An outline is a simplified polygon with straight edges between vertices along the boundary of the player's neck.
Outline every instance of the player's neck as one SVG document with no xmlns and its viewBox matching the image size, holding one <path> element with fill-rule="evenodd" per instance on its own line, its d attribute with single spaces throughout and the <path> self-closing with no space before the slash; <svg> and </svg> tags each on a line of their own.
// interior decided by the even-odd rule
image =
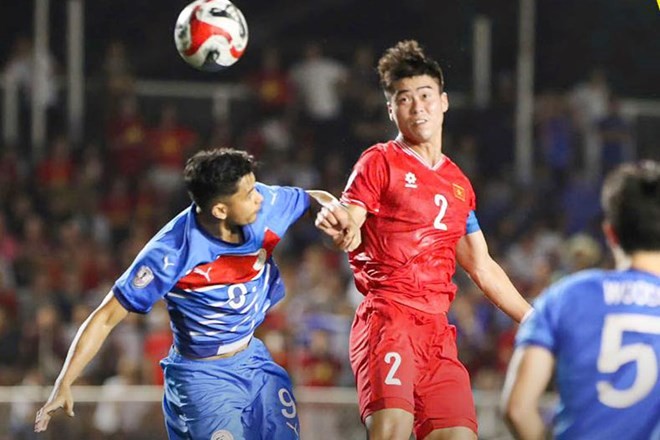
<svg viewBox="0 0 660 440">
<path fill-rule="evenodd" d="M 214 218 L 210 218 L 203 213 L 198 213 L 197 218 L 200 225 L 207 233 L 220 240 L 230 243 L 242 243 L 244 240 L 242 229 L 239 225 L 229 224 L 228 222 Z"/>
<path fill-rule="evenodd" d="M 630 257 L 630 267 L 633 269 L 651 273 L 655 275 L 660 276 L 660 252 L 656 251 L 639 251 L 634 253 Z"/>
<path fill-rule="evenodd" d="M 442 152 L 442 142 L 428 142 L 416 143 L 407 139 L 403 136 L 399 136 L 399 140 L 414 151 L 428 163 L 432 167 L 444 160 L 444 155 Z"/>
<path fill-rule="evenodd" d="M 223 222 L 220 227 L 220 234 L 219 238 L 223 241 L 230 243 L 238 244 L 243 242 L 244 240 L 243 232 L 241 227 L 237 225 L 229 225 Z"/>
</svg>

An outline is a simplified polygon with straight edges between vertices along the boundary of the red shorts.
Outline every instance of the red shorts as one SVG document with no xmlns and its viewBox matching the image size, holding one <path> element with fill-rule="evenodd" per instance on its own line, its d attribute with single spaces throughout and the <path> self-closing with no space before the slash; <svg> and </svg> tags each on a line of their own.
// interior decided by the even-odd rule
<svg viewBox="0 0 660 440">
<path fill-rule="evenodd" d="M 448 323 L 446 314 L 429 314 L 390 300 L 371 296 L 366 298 L 358 308 L 351 332 L 350 345 L 350 360 L 356 379 L 361 417 L 363 421 L 375 411 L 388 408 L 400 408 L 414 415 L 414 431 L 417 438 L 422 439 L 435 429 L 463 426 L 477 432 L 477 421 L 468 372 L 457 357 L 456 328 Z"/>
</svg>

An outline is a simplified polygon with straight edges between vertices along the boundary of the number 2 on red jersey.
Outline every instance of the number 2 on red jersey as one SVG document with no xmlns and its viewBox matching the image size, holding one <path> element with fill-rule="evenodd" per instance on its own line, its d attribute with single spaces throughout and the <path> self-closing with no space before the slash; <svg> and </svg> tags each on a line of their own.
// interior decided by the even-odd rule
<svg viewBox="0 0 660 440">
<path fill-rule="evenodd" d="M 447 199 L 444 195 L 440 194 L 435 194 L 434 201 L 435 205 L 439 207 L 439 212 L 435 219 L 434 224 L 435 228 L 443 231 L 447 231 L 448 229 L 447 225 L 444 223 L 442 221 L 446 213 L 448 207 L 448 203 Z"/>
</svg>

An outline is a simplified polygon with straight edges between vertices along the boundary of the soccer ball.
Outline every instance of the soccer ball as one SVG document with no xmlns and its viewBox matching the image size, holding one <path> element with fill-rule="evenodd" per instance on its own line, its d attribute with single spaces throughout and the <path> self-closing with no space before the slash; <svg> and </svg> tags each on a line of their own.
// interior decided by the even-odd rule
<svg viewBox="0 0 660 440">
<path fill-rule="evenodd" d="M 202 71 L 218 71 L 230 66 L 239 60 L 243 54 L 248 42 L 248 29 L 246 21 L 242 13 L 234 4 L 227 0 L 195 0 L 182 10 L 177 20 L 174 33 L 176 48 L 183 59 L 192 66 Z"/>
</svg>

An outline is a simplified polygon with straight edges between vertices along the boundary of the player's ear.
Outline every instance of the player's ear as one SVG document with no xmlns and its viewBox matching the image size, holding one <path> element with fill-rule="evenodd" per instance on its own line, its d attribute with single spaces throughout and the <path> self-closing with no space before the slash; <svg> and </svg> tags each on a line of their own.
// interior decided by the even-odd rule
<svg viewBox="0 0 660 440">
<path fill-rule="evenodd" d="M 446 92 L 442 92 L 441 95 L 441 104 L 443 113 L 447 111 L 449 109 L 449 105 L 448 96 Z"/>
<path fill-rule="evenodd" d="M 393 110 L 391 104 L 391 103 L 388 99 L 387 104 L 387 106 L 388 116 L 390 120 L 390 121 L 394 121 Z"/>
<path fill-rule="evenodd" d="M 602 229 L 605 237 L 609 245 L 614 248 L 619 246 L 619 239 L 611 223 L 605 220 L 602 224 Z"/>
<path fill-rule="evenodd" d="M 228 207 L 224 203 L 218 202 L 220 203 L 217 203 L 211 207 L 211 213 L 214 218 L 218 220 L 224 220 L 227 218 L 228 212 Z"/>
</svg>

